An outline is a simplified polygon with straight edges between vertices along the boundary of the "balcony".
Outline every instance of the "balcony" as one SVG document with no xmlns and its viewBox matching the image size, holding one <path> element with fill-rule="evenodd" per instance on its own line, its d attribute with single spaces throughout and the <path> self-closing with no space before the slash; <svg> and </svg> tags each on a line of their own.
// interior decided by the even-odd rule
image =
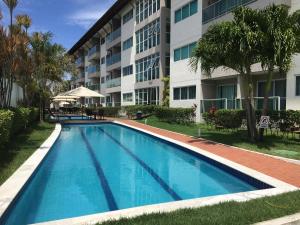
<svg viewBox="0 0 300 225">
<path fill-rule="evenodd" d="M 93 84 L 86 87 L 89 89 L 95 91 L 100 91 L 100 84 Z"/>
<path fill-rule="evenodd" d="M 220 0 L 216 2 L 203 9 L 203 18 L 202 20 L 203 24 L 207 23 L 212 20 L 221 16 L 231 11 L 238 6 L 247 5 L 257 0 Z"/>
<path fill-rule="evenodd" d="M 117 53 L 110 56 L 107 56 L 106 59 L 106 63 L 107 67 L 112 65 L 121 61 L 121 53 Z"/>
<path fill-rule="evenodd" d="M 100 66 L 98 65 L 91 65 L 93 66 L 89 66 L 88 69 L 88 77 L 89 79 L 94 78 L 99 78 L 100 76 Z"/>
<path fill-rule="evenodd" d="M 108 44 L 112 42 L 118 38 L 121 37 L 121 27 L 119 27 L 119 28 L 107 35 L 106 39 L 106 43 Z"/>
<path fill-rule="evenodd" d="M 99 55 L 100 51 L 100 47 L 99 45 L 95 45 L 95 46 L 91 48 L 88 52 L 88 57 L 89 61 L 92 60 L 99 59 L 100 57 L 100 53 Z"/>
<path fill-rule="evenodd" d="M 75 63 L 78 69 L 79 68 L 83 68 L 84 66 L 84 62 L 83 58 L 77 58 L 75 62 Z"/>
<path fill-rule="evenodd" d="M 117 78 L 115 78 L 110 80 L 106 80 L 106 88 L 111 88 L 120 87 L 121 85 L 121 77 Z"/>
</svg>

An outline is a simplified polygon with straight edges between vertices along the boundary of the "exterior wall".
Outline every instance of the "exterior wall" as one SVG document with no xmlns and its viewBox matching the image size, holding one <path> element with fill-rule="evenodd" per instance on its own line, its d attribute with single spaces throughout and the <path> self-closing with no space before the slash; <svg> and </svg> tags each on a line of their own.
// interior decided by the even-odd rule
<svg viewBox="0 0 300 225">
<path fill-rule="evenodd" d="M 135 53 L 136 49 L 135 34 L 135 11 L 132 6 L 133 5 L 129 5 L 123 10 L 122 17 L 126 14 L 126 13 L 132 9 L 133 9 L 133 18 L 125 24 L 124 25 L 122 21 L 122 33 L 121 37 L 122 47 L 122 51 L 121 56 L 122 54 L 121 67 L 123 68 L 128 66 L 133 65 L 133 74 L 125 76 L 123 75 L 123 71 L 121 71 L 122 76 L 121 77 L 121 96 L 122 102 L 121 104 L 125 106 L 130 105 L 134 105 L 135 103 L 135 92 L 134 88 L 135 80 Z M 130 48 L 123 51 L 123 42 L 127 40 L 132 37 L 133 37 L 133 46 Z M 123 99 L 123 94 L 125 94 L 126 93 L 132 93 L 133 98 L 133 102 L 124 102 Z"/>
<path fill-rule="evenodd" d="M 182 60 L 174 62 L 174 50 L 178 48 L 197 41 L 201 38 L 202 34 L 202 8 L 201 1 L 198 2 L 198 12 L 194 15 L 191 16 L 175 24 L 175 11 L 190 2 L 190 0 L 172 0 L 171 17 L 171 40 L 170 53 L 171 57 L 170 68 L 170 107 L 192 107 L 194 104 L 197 105 L 197 120 L 200 121 L 200 99 L 202 99 L 201 76 L 200 72 L 194 73 L 189 67 L 189 59 Z M 191 85 L 196 85 L 196 99 L 192 100 L 173 100 L 173 92 L 175 87 L 193 86 Z"/>
</svg>

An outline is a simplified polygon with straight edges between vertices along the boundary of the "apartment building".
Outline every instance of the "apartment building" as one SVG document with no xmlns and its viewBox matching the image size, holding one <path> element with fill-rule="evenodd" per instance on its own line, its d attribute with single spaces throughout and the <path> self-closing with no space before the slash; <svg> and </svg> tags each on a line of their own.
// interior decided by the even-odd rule
<svg viewBox="0 0 300 225">
<path fill-rule="evenodd" d="M 101 100 L 97 99 L 86 99 L 86 104 L 101 104 L 107 106 L 132 105 L 139 104 L 159 104 L 162 102 L 164 86 L 162 78 L 169 75 L 170 29 L 170 1 L 166 0 L 118 0 L 97 22 L 68 52 L 76 57 L 76 62 L 80 75 L 73 85 L 73 87 L 84 86 L 97 91 L 106 96 L 106 98 Z"/>
<path fill-rule="evenodd" d="M 223 21 L 232 19 L 231 11 L 235 6 L 244 5 L 254 8 L 263 8 L 272 3 L 289 5 L 292 12 L 300 8 L 300 0 L 294 0 L 118 0 L 106 13 L 72 48 L 69 53 L 75 55 L 80 75 L 73 87 L 84 85 L 105 95 L 107 97 L 101 100 L 102 105 L 110 106 L 144 104 L 161 104 L 163 99 L 164 84 L 162 78 L 170 75 L 170 107 L 190 107 L 197 106 L 197 121 L 201 120 L 201 113 L 208 111 L 211 107 L 233 109 L 242 107 L 243 96 L 241 95 L 240 76 L 234 71 L 222 68 L 217 69 L 210 77 L 202 71 L 194 72 L 189 68 L 189 60 L 196 43 L 207 30 L 210 25 Z M 291 70 L 286 77 L 281 77 L 279 73 L 275 75 L 272 85 L 272 90 L 270 94 L 270 107 L 274 109 L 300 109 L 300 56 L 295 56 Z M 252 66 L 255 74 L 255 95 L 257 109 L 262 107 L 265 80 L 266 76 L 259 64 Z M 98 99 L 86 99 L 86 104 L 100 104 Z"/>
<path fill-rule="evenodd" d="M 208 27 L 221 21 L 231 20 L 233 17 L 231 11 L 234 7 L 241 5 L 245 5 L 252 8 L 264 8 L 270 4 L 285 4 L 289 6 L 291 11 L 300 9 L 300 0 L 205 0 L 201 1 L 181 0 L 173 0 L 171 8 L 171 39 L 170 88 L 171 96 L 170 107 L 191 107 L 197 104 L 197 120 L 201 120 L 201 113 L 208 111 L 212 107 L 218 108 L 233 109 L 241 108 L 243 97 L 241 94 L 240 77 L 236 71 L 220 68 L 216 70 L 209 76 L 202 71 L 195 73 L 190 70 L 189 65 L 189 60 L 191 52 L 195 42 L 207 31 Z M 272 84 L 269 107 L 275 110 L 280 109 L 300 109 L 300 56 L 295 56 L 291 70 L 286 77 L 281 77 L 279 73 L 275 75 Z M 261 66 L 258 64 L 252 68 L 255 73 L 255 103 L 257 108 L 262 108 L 266 75 L 262 70 Z"/>
</svg>

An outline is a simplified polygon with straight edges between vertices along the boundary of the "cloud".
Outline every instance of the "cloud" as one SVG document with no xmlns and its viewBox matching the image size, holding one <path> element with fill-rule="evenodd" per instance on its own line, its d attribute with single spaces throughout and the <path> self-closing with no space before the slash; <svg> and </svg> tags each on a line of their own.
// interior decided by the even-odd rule
<svg viewBox="0 0 300 225">
<path fill-rule="evenodd" d="M 71 25 L 76 25 L 81 27 L 85 29 L 87 29 L 93 25 L 105 12 L 105 10 L 91 9 L 86 9 L 84 10 L 80 10 L 74 13 L 67 17 L 67 23 Z"/>
</svg>

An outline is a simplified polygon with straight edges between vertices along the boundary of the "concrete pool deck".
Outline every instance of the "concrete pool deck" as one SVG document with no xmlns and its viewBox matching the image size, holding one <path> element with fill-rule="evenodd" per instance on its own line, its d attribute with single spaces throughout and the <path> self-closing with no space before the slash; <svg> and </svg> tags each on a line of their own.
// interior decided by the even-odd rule
<svg viewBox="0 0 300 225">
<path fill-rule="evenodd" d="M 158 128 L 147 125 L 130 120 L 122 119 L 117 119 L 117 121 L 121 122 L 128 125 L 152 132 L 168 138 L 171 138 L 176 140 L 198 148 L 234 162 L 252 169 L 297 187 L 300 188 L 300 160 L 291 160 L 291 161 L 281 158 L 242 149 L 236 147 L 230 146 L 199 138 L 193 138 L 189 136 Z"/>
</svg>

